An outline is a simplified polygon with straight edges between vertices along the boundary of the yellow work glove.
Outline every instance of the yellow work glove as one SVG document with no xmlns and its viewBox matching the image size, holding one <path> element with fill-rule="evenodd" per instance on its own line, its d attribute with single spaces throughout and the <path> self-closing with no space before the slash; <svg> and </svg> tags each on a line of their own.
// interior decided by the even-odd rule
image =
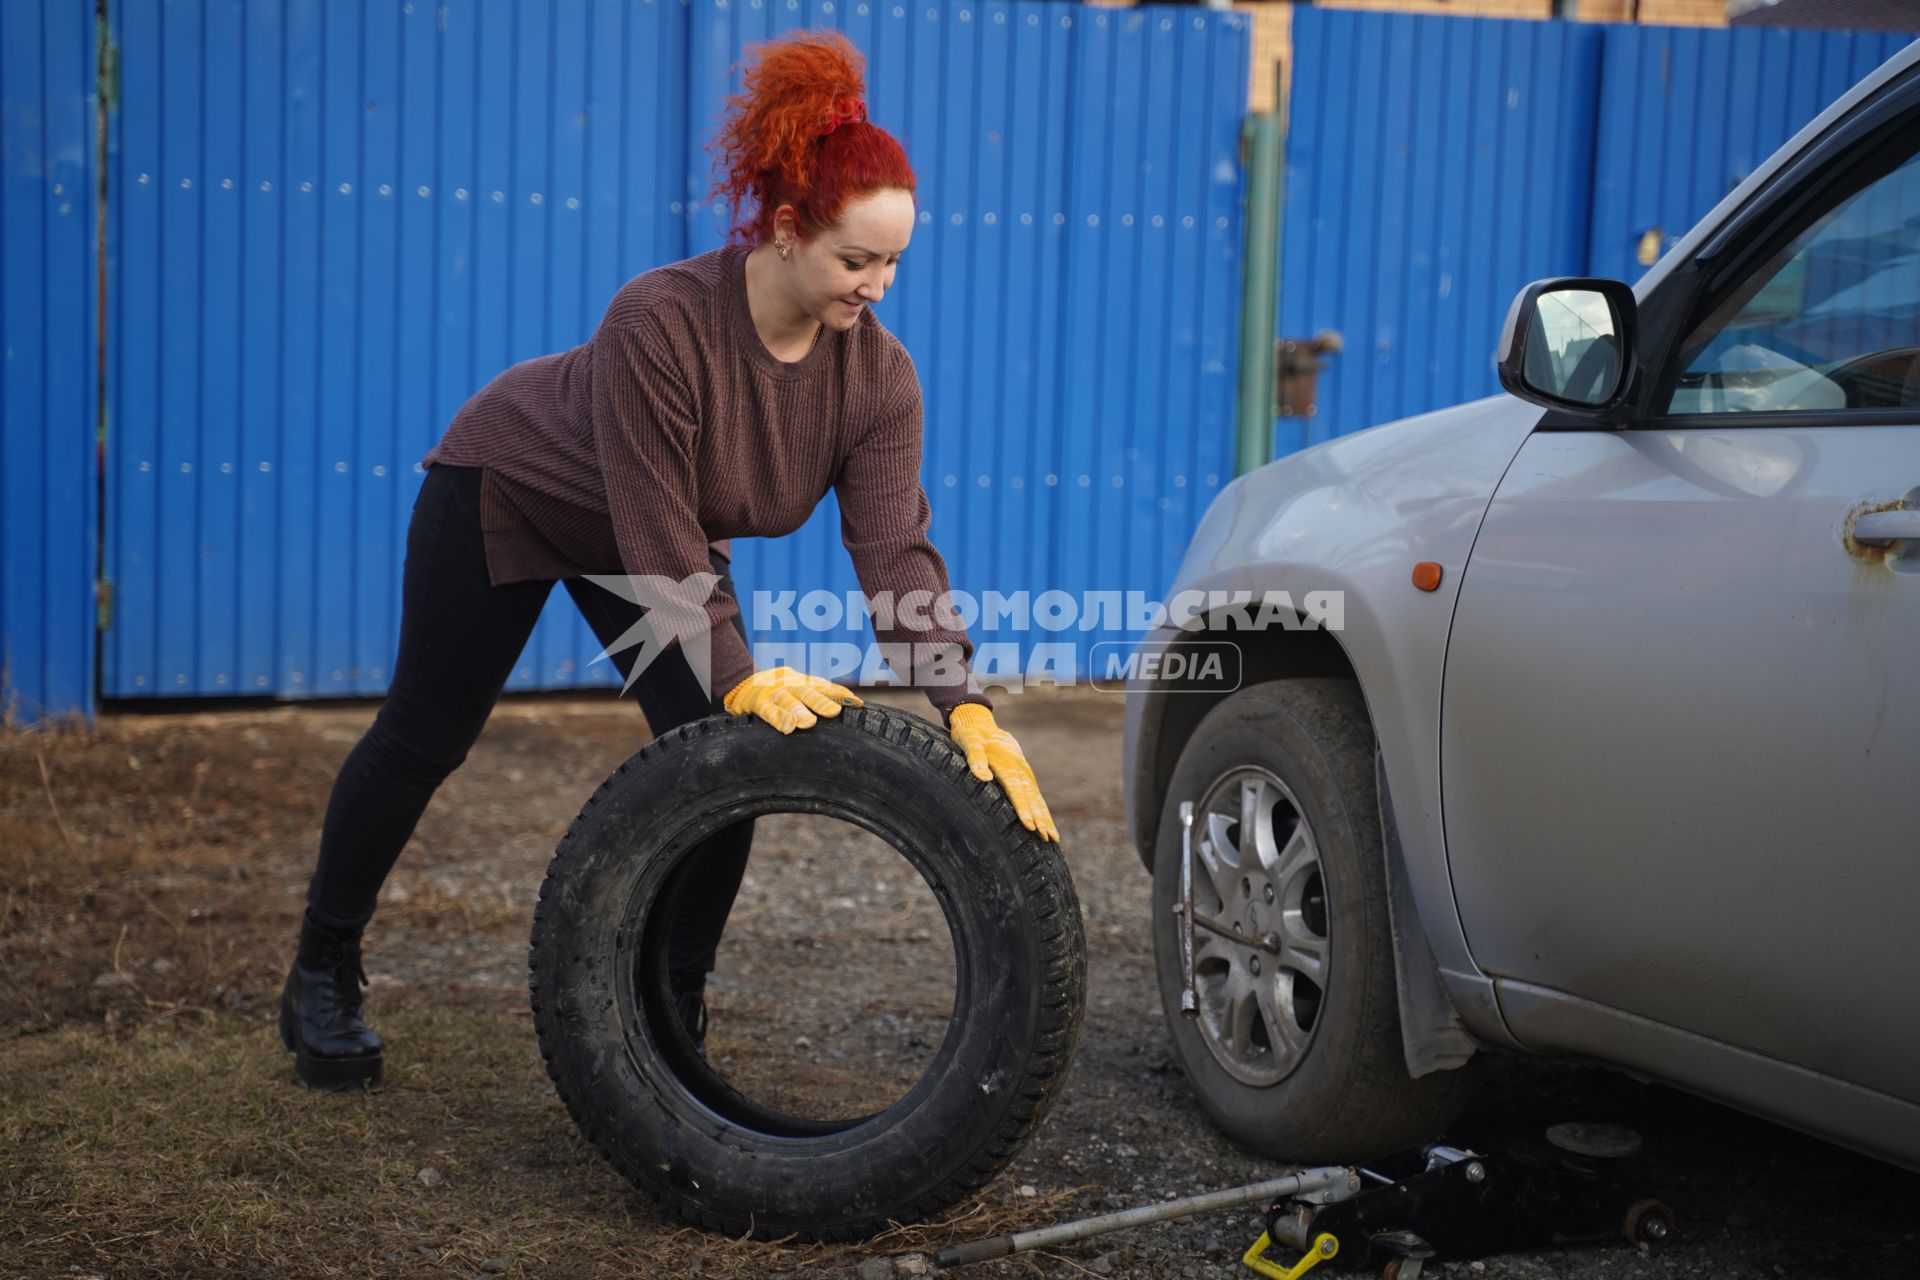
<svg viewBox="0 0 1920 1280">
<path fill-rule="evenodd" d="M 755 672 L 723 696 L 723 705 L 729 713 L 757 715 L 785 735 L 815 725 L 819 716 L 838 716 L 842 703 L 862 707 L 863 701 L 842 685 L 783 666 Z"/>
<path fill-rule="evenodd" d="M 948 717 L 952 737 L 965 752 L 973 775 L 981 781 L 999 780 L 1023 825 L 1043 838 L 1058 842 L 1059 836 L 1032 769 L 1013 736 L 996 725 L 991 709 L 976 703 L 963 703 L 953 708 Z"/>
</svg>

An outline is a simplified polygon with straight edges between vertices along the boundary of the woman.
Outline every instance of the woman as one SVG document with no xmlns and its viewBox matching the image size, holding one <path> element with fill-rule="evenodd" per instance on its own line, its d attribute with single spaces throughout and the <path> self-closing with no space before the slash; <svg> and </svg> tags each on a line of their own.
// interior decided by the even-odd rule
<svg viewBox="0 0 1920 1280">
<path fill-rule="evenodd" d="M 801 526 L 830 486 L 840 502 L 843 538 L 868 596 L 947 593 L 946 565 L 926 537 L 931 512 L 919 479 L 922 409 L 912 361 L 870 310 L 889 286 L 914 224 L 914 175 L 897 140 L 865 119 L 861 62 L 852 45 L 835 33 L 802 33 L 759 47 L 715 144 L 727 171 L 716 187 L 738 217 L 733 244 L 635 277 L 619 290 L 587 344 L 512 366 L 466 403 L 432 452 L 408 532 L 400 642 L 391 688 L 374 722 L 344 763 L 330 798 L 296 955 L 283 994 L 281 1033 L 303 1084 L 348 1089 L 379 1081 L 382 1043 L 361 1017 L 360 939 L 383 881 L 436 787 L 466 758 L 557 581 L 561 582 L 611 652 L 643 611 L 583 576 L 623 573 L 679 583 L 708 570 L 720 580 L 691 613 L 711 630 L 711 692 L 677 644 L 648 663 L 632 683 L 655 734 L 715 712 L 757 716 L 787 734 L 861 701 L 840 685 L 782 667 L 755 672 L 725 555 L 732 536 L 781 536 Z M 1059 838 L 1030 768 L 965 669 L 973 647 L 950 607 L 924 628 L 877 610 L 876 631 L 896 671 L 923 684 L 980 780 L 999 779 L 1028 830 Z M 751 823 L 710 840 L 674 925 L 669 972 L 681 1013 L 697 1041 L 705 1032 L 704 981 L 748 856 Z M 632 675 L 633 649 L 613 654 L 624 676 Z"/>
</svg>

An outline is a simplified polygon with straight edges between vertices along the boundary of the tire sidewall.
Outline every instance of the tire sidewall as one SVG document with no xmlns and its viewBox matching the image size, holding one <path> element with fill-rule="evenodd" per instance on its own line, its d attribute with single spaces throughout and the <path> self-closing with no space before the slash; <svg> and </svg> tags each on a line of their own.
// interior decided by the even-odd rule
<svg viewBox="0 0 1920 1280">
<path fill-rule="evenodd" d="M 1044 1032 L 1041 999 L 1052 958 L 1031 924 L 1037 901 L 1057 899 L 1061 886 L 1032 871 L 1030 860 L 992 855 L 1009 847 L 1010 806 L 981 804 L 958 753 L 900 751 L 907 717 L 851 708 L 842 716 L 881 720 L 880 734 L 842 725 L 782 737 L 751 719 L 702 721 L 694 743 L 658 753 L 621 786 L 606 786 L 569 832 L 550 872 L 535 930 L 533 987 L 543 1050 L 574 1116 L 621 1171 L 668 1197 L 687 1215 L 745 1232 L 832 1235 L 876 1225 L 881 1210 L 933 1196 L 977 1155 L 966 1139 L 1001 1130 Z M 907 1095 L 866 1123 L 818 1137 L 780 1137 L 733 1123 L 696 1099 L 675 1072 L 666 1030 L 649 1019 L 637 998 L 624 1003 L 618 989 L 641 941 L 636 936 L 679 862 L 708 832 L 744 816 L 797 811 L 858 818 L 904 855 L 930 887 L 952 931 L 956 987 L 954 1014 L 932 1065 Z M 781 856 L 762 846 L 755 857 Z"/>
</svg>

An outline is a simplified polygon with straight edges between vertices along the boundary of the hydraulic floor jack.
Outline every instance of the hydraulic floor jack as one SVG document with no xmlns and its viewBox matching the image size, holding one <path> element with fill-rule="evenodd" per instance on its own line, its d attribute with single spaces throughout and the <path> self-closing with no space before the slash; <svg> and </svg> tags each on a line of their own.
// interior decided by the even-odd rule
<svg viewBox="0 0 1920 1280">
<path fill-rule="evenodd" d="M 1675 1215 L 1662 1203 L 1625 1194 L 1615 1173 L 1619 1162 L 1639 1149 L 1638 1136 L 1611 1126 L 1557 1125 L 1547 1133 L 1554 1153 L 1547 1157 L 1501 1156 L 1438 1143 L 1408 1151 L 1365 1168 L 1327 1167 L 1227 1190 L 942 1249 L 933 1256 L 936 1267 L 952 1267 L 1211 1210 L 1268 1201 L 1264 1231 L 1240 1261 L 1268 1280 L 1297 1280 L 1324 1263 L 1379 1268 L 1384 1280 L 1417 1280 L 1428 1259 L 1465 1260 L 1518 1250 L 1618 1239 L 1657 1250 L 1672 1242 Z M 1298 1256 L 1290 1263 L 1267 1257 L 1273 1247 L 1286 1247 Z"/>
</svg>

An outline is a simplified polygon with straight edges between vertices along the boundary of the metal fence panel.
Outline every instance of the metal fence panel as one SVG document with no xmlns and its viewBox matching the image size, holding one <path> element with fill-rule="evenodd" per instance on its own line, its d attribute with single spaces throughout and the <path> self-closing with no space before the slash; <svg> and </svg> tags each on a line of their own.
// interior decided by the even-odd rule
<svg viewBox="0 0 1920 1280">
<path fill-rule="evenodd" d="M 1913 34 L 1749 27 L 1715 31 L 1621 26 L 1606 28 L 1594 173 L 1590 268 L 1594 274 L 1632 281 L 1652 263 L 1639 253 L 1643 241 L 1662 249 L 1680 236 L 1784 142 L 1854 84 L 1915 38 Z"/>
<path fill-rule="evenodd" d="M 97 550 L 97 430 L 98 290 L 95 145 L 96 77 L 92 7 L 61 0 L 12 0 L 0 6 L 0 718 L 28 724 L 49 715 L 92 707 L 94 692 L 94 568 Z"/>
<path fill-rule="evenodd" d="M 1644 271 L 1643 242 L 1656 250 L 1679 236 L 1792 133 L 1908 41 L 1911 35 L 1775 28 L 1699 29 L 1475 19 L 1296 9 L 1278 331 L 1291 339 L 1337 329 L 1345 345 L 1320 378 L 1317 416 L 1276 420 L 1276 456 L 1355 430 L 1495 392 L 1492 355 L 1506 310 L 1518 289 L 1541 276 L 1588 273 L 1633 281 Z"/>
<path fill-rule="evenodd" d="M 1111 52 L 1096 92 L 1090 65 L 1081 109 L 1091 132 L 1071 172 L 1067 218 L 1077 228 L 1065 296 L 1075 308 L 1068 339 L 1079 355 L 1062 390 L 1063 430 L 1071 446 L 1059 458 L 1066 540 L 1050 582 L 1083 599 L 1093 591 L 1142 588 L 1155 597 L 1169 584 L 1193 527 L 1231 473 L 1243 229 L 1239 137 L 1246 98 L 1248 55 L 1244 43 L 1218 31 L 1232 16 L 1158 9 L 1093 15 L 1093 48 Z M 1163 119 L 1189 93 L 1206 106 L 1198 131 L 1181 137 Z M 1126 641 L 1125 634 L 1104 625 L 1081 636 L 1084 662 L 1088 643 Z M 1186 397 L 1174 402 L 1167 391 L 1177 381 Z"/>
<path fill-rule="evenodd" d="M 1497 391 L 1492 359 L 1501 321 L 1517 288 L 1544 275 L 1580 273 L 1585 260 L 1596 85 L 1602 49 L 1602 28 L 1579 24 L 1302 9 L 1295 10 L 1293 84 L 1287 142 L 1278 332 L 1293 339 L 1337 329 L 1345 345 L 1320 378 L 1317 415 L 1276 420 L 1276 455 L 1375 424 Z"/>
<path fill-rule="evenodd" d="M 263 694 L 285 697 L 383 694 L 397 637 L 405 529 L 420 477 L 415 467 L 468 396 L 510 363 L 581 342 L 625 278 L 686 254 L 684 88 L 689 10 L 681 4 L 608 0 L 447 0 L 443 3 L 203 0 L 165 5 L 113 2 L 108 15 L 123 71 L 108 130 L 110 331 L 107 574 L 117 584 L 119 608 L 103 649 L 102 690 L 108 696 Z M 509 687 L 537 688 L 612 682 L 611 665 L 584 668 L 599 646 L 558 592 Z"/>
<path fill-rule="evenodd" d="M 1240 239 L 1238 124 L 1248 76 L 1245 18 L 1190 10 L 940 0 L 915 6 L 856 0 L 506 0 L 109 4 L 121 75 L 108 115 L 107 317 L 94 316 L 93 202 L 62 197 L 91 189 L 92 47 L 85 7 L 44 2 L 4 7 L 4 386 L 5 512 L 0 524 L 0 631 L 20 709 L 91 705 L 95 326 L 108 325 L 105 572 L 116 592 L 99 675 L 106 696 L 251 693 L 290 697 L 384 692 L 398 620 L 399 573 L 418 460 L 469 394 L 510 363 L 582 341 L 625 278 L 719 242 L 704 143 L 744 43 L 797 25 L 842 27 L 868 53 L 873 117 L 902 134 L 921 174 L 921 229 L 882 317 L 915 355 L 927 401 L 926 483 L 955 586 L 974 592 L 1158 590 L 1229 468 Z M 1303 10 L 1298 11 L 1280 304 L 1282 334 L 1341 329 L 1347 348 L 1322 379 L 1319 416 L 1279 424 L 1277 452 L 1495 389 L 1489 356 L 1506 303 L 1525 280 L 1553 273 L 1638 274 L 1642 244 L 1678 234 L 1796 127 L 1909 39 L 1903 35 L 1771 30 L 1703 31 Z M 742 590 L 853 589 L 832 499 L 794 536 L 737 547 Z M 584 623 L 556 596 L 509 688 L 611 683 Z M 1093 642 L 1123 634 L 1075 627 L 1018 641 L 1067 641 L 1082 673 Z M 817 639 L 860 639 L 855 624 Z"/>
</svg>

